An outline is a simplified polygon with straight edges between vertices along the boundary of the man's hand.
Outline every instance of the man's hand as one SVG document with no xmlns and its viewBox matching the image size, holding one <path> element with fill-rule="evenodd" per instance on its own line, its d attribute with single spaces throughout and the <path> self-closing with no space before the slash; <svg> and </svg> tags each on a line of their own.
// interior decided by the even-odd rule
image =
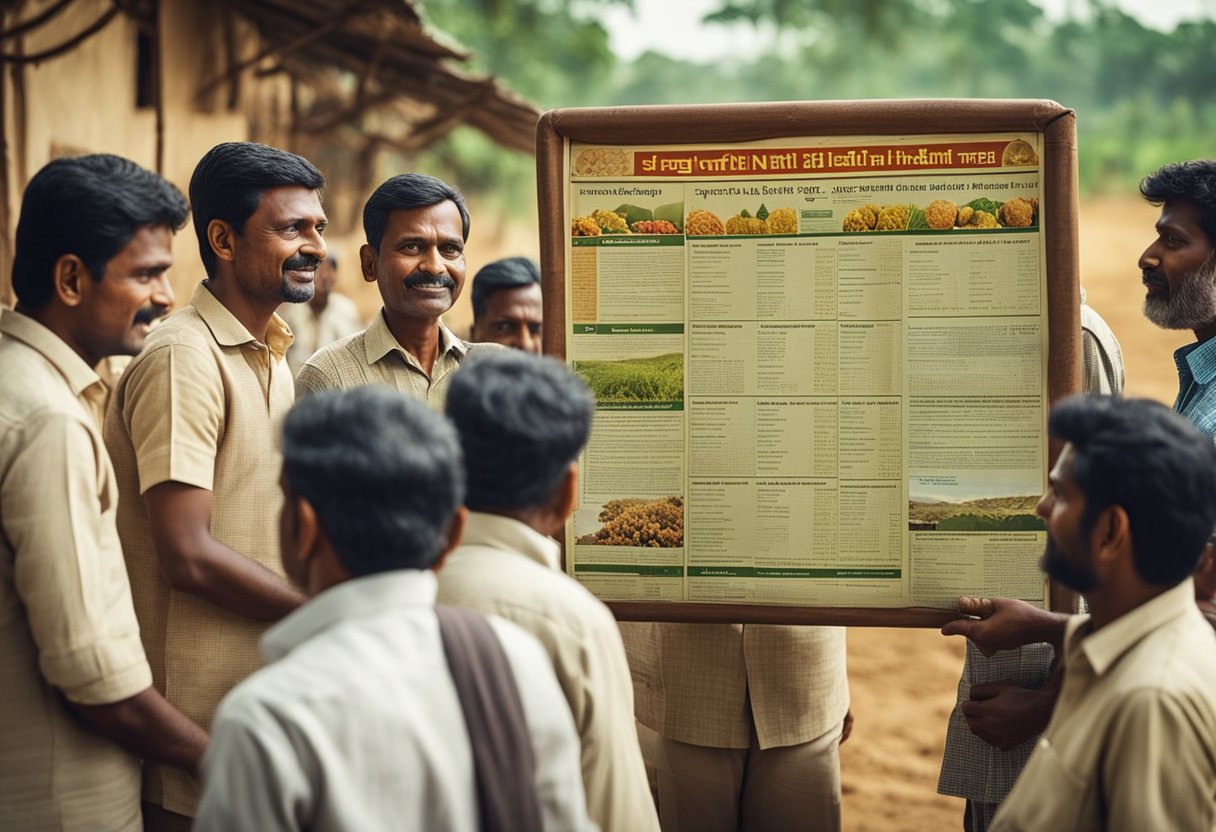
<svg viewBox="0 0 1216 832">
<path fill-rule="evenodd" d="M 1009 681 L 976 684 L 970 688 L 971 699 L 962 703 L 961 710 L 972 732 L 989 744 L 1003 750 L 1008 750 L 1042 733 L 1049 721 L 1059 691 L 1051 685 L 1042 689 L 1025 689 Z"/>
<path fill-rule="evenodd" d="M 846 713 L 843 722 L 841 736 L 838 744 L 843 745 L 849 738 L 853 729 L 854 719 L 850 708 Z"/>
<path fill-rule="evenodd" d="M 998 651 L 1012 649 L 1031 643 L 1050 642 L 1059 651 L 1068 615 L 1046 611 L 1020 600 L 1000 598 L 992 599 L 963 596 L 959 598 L 959 610 L 967 617 L 948 622 L 941 630 L 943 635 L 964 635 L 987 657 Z"/>
</svg>

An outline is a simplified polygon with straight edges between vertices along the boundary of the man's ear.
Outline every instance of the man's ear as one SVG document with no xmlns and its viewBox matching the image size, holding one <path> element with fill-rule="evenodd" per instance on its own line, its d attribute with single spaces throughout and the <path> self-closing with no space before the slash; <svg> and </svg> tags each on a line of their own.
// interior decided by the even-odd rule
<svg viewBox="0 0 1216 832">
<path fill-rule="evenodd" d="M 376 252 L 368 243 L 361 246 L 359 251 L 361 270 L 363 277 L 366 282 L 376 282 Z"/>
<path fill-rule="evenodd" d="M 212 251 L 218 260 L 230 262 L 234 259 L 234 247 L 236 235 L 235 231 L 227 221 L 219 219 L 212 219 L 207 225 L 207 239 Z"/>
<path fill-rule="evenodd" d="M 1130 557 L 1133 552 L 1133 543 L 1128 515 L 1122 506 L 1114 505 L 1106 508 L 1099 515 L 1090 534 L 1090 544 L 1096 566 L 1112 563 L 1124 554 Z"/>
<path fill-rule="evenodd" d="M 292 497 L 294 504 L 297 530 L 296 537 L 297 556 L 301 564 L 308 564 L 316 557 L 320 550 L 318 544 L 323 534 L 314 508 L 308 500 L 302 497 Z"/>
<path fill-rule="evenodd" d="M 53 267 L 53 286 L 54 294 L 65 307 L 74 307 L 80 304 L 87 289 L 86 283 L 92 280 L 91 272 L 79 257 L 74 254 L 64 254 L 57 259 Z"/>
<path fill-rule="evenodd" d="M 571 515 L 577 502 L 578 482 L 578 460 L 571 462 L 553 497 L 553 507 L 555 515 L 564 523 Z"/>
<path fill-rule="evenodd" d="M 437 559 L 429 569 L 438 572 L 449 554 L 460 545 L 469 510 L 462 505 L 458 509 L 451 521 L 447 530 L 444 548 Z"/>
</svg>

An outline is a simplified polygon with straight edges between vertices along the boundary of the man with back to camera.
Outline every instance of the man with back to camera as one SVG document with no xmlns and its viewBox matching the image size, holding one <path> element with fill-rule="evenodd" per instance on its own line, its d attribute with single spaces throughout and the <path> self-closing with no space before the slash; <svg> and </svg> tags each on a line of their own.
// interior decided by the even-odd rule
<svg viewBox="0 0 1216 832">
<path fill-rule="evenodd" d="M 561 535 L 577 499 L 578 459 L 589 437 L 595 401 L 585 384 L 570 370 L 555 360 L 511 350 L 492 350 L 470 357 L 451 383 L 445 411 L 459 431 L 467 479 L 466 507 L 470 510 L 462 544 L 448 557 L 439 575 L 439 601 L 504 617 L 538 637 L 555 669 L 581 740 L 582 777 L 590 816 L 603 832 L 640 832 L 659 829 L 634 725 L 633 694 L 628 664 L 615 618 L 605 605 L 561 570 L 560 547 L 553 537 Z"/>
<path fill-rule="evenodd" d="M 142 646 L 115 523 L 116 483 L 101 437 L 101 418 L 107 390 L 91 368 L 108 355 L 134 355 L 142 346 L 150 324 L 166 313 L 174 300 L 167 273 L 172 264 L 171 237 L 185 222 L 189 211 L 183 196 L 163 178 L 115 155 L 93 155 L 52 161 L 33 177 L 25 190 L 15 242 L 13 285 L 18 295 L 17 309 L 0 311 L 0 612 L 0 829 L 140 830 L 140 755 L 192 771 L 198 764 L 208 737 L 158 693 Z"/>
<path fill-rule="evenodd" d="M 361 330 L 364 325 L 355 302 L 335 289 L 338 260 L 331 248 L 325 259 L 318 264 L 315 275 L 313 297 L 306 303 L 283 303 L 276 312 L 291 329 L 293 341 L 287 352 L 287 359 L 293 373 L 297 373 L 307 359 L 320 348 Z"/>
<path fill-rule="evenodd" d="M 347 388 L 373 383 L 386 384 L 440 409 L 451 377 L 472 346 L 456 337 L 440 320 L 460 295 L 465 281 L 466 267 L 464 250 L 469 230 L 469 216 L 462 194 L 439 179 L 421 174 L 402 174 L 388 179 L 372 194 L 364 208 L 363 221 L 367 242 L 359 251 L 364 280 L 377 283 L 384 305 L 366 330 L 323 348 L 306 362 L 296 378 L 297 392 L 301 397 L 321 390 Z"/>
<path fill-rule="evenodd" d="M 1216 448 L 1190 424 L 1155 401 L 1076 396 L 1057 404 L 1049 417 L 1049 434 L 1064 443 L 1037 511 L 1047 526 L 1047 547 L 1041 564 L 1049 576 L 1085 597 L 1090 613 L 1071 617 L 1010 599 L 960 598 L 960 610 L 970 616 L 945 625 L 942 633 L 966 635 L 986 654 L 1036 641 L 1055 643 L 1064 663 L 1063 684 L 1051 720 L 1018 780 L 993 821 L 992 830 L 1085 830 L 1210 829 L 1216 821 L 1216 640 L 1195 603 L 1191 576 L 1216 519 Z"/>
<path fill-rule="evenodd" d="M 578 769 L 578 739 L 553 671 L 536 639 L 507 621 L 435 605 L 436 570 L 459 541 L 464 520 L 464 477 L 459 440 L 450 424 L 426 405 L 380 384 L 347 391 L 329 391 L 302 401 L 288 415 L 283 426 L 280 529 L 283 567 L 311 600 L 264 635 L 262 646 L 269 664 L 226 696 L 215 719 L 213 743 L 204 761 L 206 785 L 196 828 L 201 832 L 236 830 L 410 830 L 438 832 L 480 829 L 572 831 L 591 830 Z M 481 677 L 480 685 L 466 684 L 470 669 Z"/>
<path fill-rule="evenodd" d="M 291 340 L 287 327 L 273 312 L 282 301 L 305 302 L 311 297 L 314 271 L 327 252 L 322 235 L 327 221 L 319 200 L 324 178 L 309 162 L 294 154 L 251 142 L 217 144 L 197 165 L 189 185 L 195 229 L 208 279 L 195 289 L 190 303 L 158 326 L 122 378 L 110 403 L 104 435 L 116 469 L 121 497 L 118 521 L 142 635 L 158 690 L 193 719 L 206 727 L 221 696 L 260 665 L 256 641 L 266 625 L 296 608 L 304 599 L 281 575 L 274 515 L 278 504 L 276 426 L 293 402 L 292 375 L 283 358 Z M 149 765 L 144 771 L 145 822 L 150 829 L 187 827 L 197 802 L 197 780 L 178 770 Z"/>
<path fill-rule="evenodd" d="M 483 267 L 475 276 L 472 285 L 473 321 L 470 338 L 473 342 L 494 342 L 510 347 L 538 354 L 542 352 L 543 307 L 540 270 L 536 263 L 527 257 L 512 257 L 495 261 Z"/>
</svg>

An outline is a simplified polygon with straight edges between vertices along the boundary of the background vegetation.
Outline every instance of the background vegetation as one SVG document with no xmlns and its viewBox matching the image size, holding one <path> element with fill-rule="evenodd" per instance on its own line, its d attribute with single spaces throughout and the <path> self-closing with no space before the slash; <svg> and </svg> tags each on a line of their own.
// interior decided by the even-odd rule
<svg viewBox="0 0 1216 832">
<path fill-rule="evenodd" d="M 425 0 L 425 18 L 473 53 L 473 69 L 490 73 L 543 108 L 632 104 L 906 97 L 1051 98 L 1077 110 L 1082 193 L 1132 193 L 1140 177 L 1165 161 L 1212 155 L 1216 123 L 1216 21 L 1186 22 L 1169 34 L 1148 28 L 1104 0 L 1069 0 L 1069 17 L 1053 23 L 1032 0 L 723 0 L 706 22 L 743 22 L 775 32 L 772 47 L 761 54 L 734 54 L 703 65 L 649 52 L 628 63 L 615 57 L 597 15 L 606 4 L 631 6 L 631 0 L 594 3 L 571 0 Z M 505 208 L 530 204 L 536 189 L 532 159 L 497 148 L 471 131 L 462 130 L 418 159 L 400 161 L 457 181 L 472 194 L 493 193 Z M 673 40 L 689 33 L 671 32 Z"/>
<path fill-rule="evenodd" d="M 683 398 L 683 353 L 672 353 L 654 357 L 605 361 L 575 361 L 574 371 L 582 376 L 600 403 L 681 402 Z"/>
</svg>

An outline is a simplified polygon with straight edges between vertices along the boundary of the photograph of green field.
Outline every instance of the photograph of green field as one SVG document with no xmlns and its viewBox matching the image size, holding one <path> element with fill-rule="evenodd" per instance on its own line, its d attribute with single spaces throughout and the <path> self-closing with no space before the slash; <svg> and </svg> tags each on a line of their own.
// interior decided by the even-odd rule
<svg viewBox="0 0 1216 832">
<path fill-rule="evenodd" d="M 683 355 L 677 352 L 651 357 L 616 360 L 584 360 L 575 362 L 574 369 L 587 382 L 599 403 L 683 402 Z"/>
<path fill-rule="evenodd" d="M 1035 515 L 1034 509 L 1039 499 L 1039 495 L 1029 496 L 982 498 L 963 501 L 909 501 L 909 531 L 954 531 L 977 532 L 1010 531 L 1040 531 L 1044 529 L 1043 521 Z"/>
</svg>

